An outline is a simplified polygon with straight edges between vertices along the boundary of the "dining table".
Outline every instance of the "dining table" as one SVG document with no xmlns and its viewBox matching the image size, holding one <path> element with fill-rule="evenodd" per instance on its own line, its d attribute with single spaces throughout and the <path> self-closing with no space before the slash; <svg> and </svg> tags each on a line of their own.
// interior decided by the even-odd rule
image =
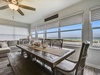
<svg viewBox="0 0 100 75">
<path fill-rule="evenodd" d="M 50 67 L 52 71 L 52 75 L 54 75 L 54 71 L 57 64 L 58 64 L 62 61 L 69 57 L 69 56 L 75 52 L 75 50 L 73 49 L 66 48 L 62 48 L 48 47 L 44 48 L 41 46 L 37 47 L 39 46 L 35 46 L 33 45 L 28 44 L 26 45 L 16 45 L 17 47 L 21 49 L 21 55 L 25 56 L 24 55 L 25 52 L 27 55 L 27 59 L 31 60 L 31 62 L 34 57 L 35 59 L 40 61 L 44 64 L 49 66 Z"/>
</svg>

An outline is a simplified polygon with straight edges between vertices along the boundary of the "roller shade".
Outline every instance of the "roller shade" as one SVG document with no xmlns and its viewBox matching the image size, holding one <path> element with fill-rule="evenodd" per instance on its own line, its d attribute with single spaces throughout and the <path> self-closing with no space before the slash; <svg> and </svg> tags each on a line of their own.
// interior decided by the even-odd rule
<svg viewBox="0 0 100 75">
<path fill-rule="evenodd" d="M 27 38 L 28 34 L 29 34 L 28 29 L 29 28 L 25 28 L 12 26 L 0 25 L 0 40 L 15 40 L 13 39 L 17 40 L 21 38 Z"/>
<path fill-rule="evenodd" d="M 33 26 L 31 30 L 33 32 L 35 32 L 36 28 L 36 26 Z"/>
<path fill-rule="evenodd" d="M 27 28 L 15 27 L 15 35 L 24 35 L 28 36 L 28 29 Z"/>
<path fill-rule="evenodd" d="M 14 27 L 10 26 L 8 26 L 0 25 L 0 40 L 13 40 L 14 38 Z"/>
<path fill-rule="evenodd" d="M 59 21 L 56 21 L 46 24 L 47 29 L 55 28 L 59 27 Z"/>
<path fill-rule="evenodd" d="M 60 26 L 65 26 L 69 25 L 78 24 L 82 23 L 83 13 L 82 13 L 75 15 L 64 18 L 60 20 Z"/>
<path fill-rule="evenodd" d="M 41 30 L 45 30 L 46 29 L 46 25 L 39 25 L 41 26 L 37 26 L 37 30 L 40 31 Z"/>
<path fill-rule="evenodd" d="M 99 20 L 100 20 L 100 8 L 95 9 L 91 10 L 91 19 L 92 21 Z"/>
<path fill-rule="evenodd" d="M 0 25 L 0 34 L 14 34 L 14 27 L 10 26 L 8 26 Z"/>
</svg>

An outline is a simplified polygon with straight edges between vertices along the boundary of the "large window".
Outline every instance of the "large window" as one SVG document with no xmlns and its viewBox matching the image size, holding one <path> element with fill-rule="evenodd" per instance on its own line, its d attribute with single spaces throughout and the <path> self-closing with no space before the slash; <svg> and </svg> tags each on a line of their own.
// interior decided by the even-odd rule
<svg viewBox="0 0 100 75">
<path fill-rule="evenodd" d="M 35 32 L 33 30 L 32 34 L 32 37 L 35 38 Z"/>
<path fill-rule="evenodd" d="M 67 44 L 73 44 L 76 45 L 74 44 L 78 45 L 81 44 L 82 40 L 82 28 L 83 18 L 82 20 L 83 16 L 83 13 L 81 12 L 82 13 L 77 13 L 77 14 L 66 17 L 60 20 L 60 36 L 63 40 L 64 38 L 64 43 Z"/>
<path fill-rule="evenodd" d="M 46 31 L 47 35 L 47 38 L 50 39 L 57 39 L 58 37 L 58 33 L 59 21 L 56 21 L 49 23 L 46 25 L 47 29 Z"/>
<path fill-rule="evenodd" d="M 37 26 L 38 39 L 42 39 L 45 38 L 45 30 L 46 26 L 44 25 L 41 25 Z"/>
<path fill-rule="evenodd" d="M 33 38 L 37 37 L 36 36 L 36 26 L 35 26 L 31 27 L 32 32 L 31 30 L 32 39 Z"/>
<path fill-rule="evenodd" d="M 27 38 L 28 34 L 28 29 L 26 28 L 17 27 L 11 26 L 0 25 L 0 40 L 12 40 L 24 38 Z"/>
<path fill-rule="evenodd" d="M 50 29 L 47 29 L 46 33 L 47 31 L 47 38 L 50 39 L 57 39 L 58 37 L 58 28 L 54 28 Z"/>
<path fill-rule="evenodd" d="M 61 37 L 63 40 L 64 38 L 64 43 L 69 44 L 80 44 L 82 40 L 81 37 L 82 39 L 81 35 L 82 37 L 82 24 L 78 24 L 69 26 L 60 27 Z"/>
<path fill-rule="evenodd" d="M 45 37 L 44 30 L 40 30 L 39 32 L 38 30 L 38 38 L 41 39 Z"/>
<path fill-rule="evenodd" d="M 10 40 L 14 39 L 14 35 L 13 37 L 14 33 L 14 27 L 10 26 L 8 26 L 0 25 L 0 40 Z"/>
<path fill-rule="evenodd" d="M 0 34 L 13 34 L 14 27 L 10 26 L 8 26 L 0 25 Z"/>
<path fill-rule="evenodd" d="M 99 46 L 100 48 L 100 7 L 92 10 L 91 11 L 91 17 L 92 25 L 93 37 L 93 46 Z"/>
<path fill-rule="evenodd" d="M 96 21 L 93 21 L 92 23 L 93 35 L 93 46 L 100 46 L 100 20 Z"/>
<path fill-rule="evenodd" d="M 27 38 L 28 34 L 28 29 L 27 28 L 15 27 L 14 32 L 16 41 L 17 40 L 23 38 Z"/>
</svg>

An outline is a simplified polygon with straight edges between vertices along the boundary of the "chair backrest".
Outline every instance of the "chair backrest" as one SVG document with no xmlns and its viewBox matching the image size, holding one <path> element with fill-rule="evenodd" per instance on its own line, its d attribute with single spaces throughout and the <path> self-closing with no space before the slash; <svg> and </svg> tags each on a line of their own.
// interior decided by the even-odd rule
<svg viewBox="0 0 100 75">
<path fill-rule="evenodd" d="M 51 40 L 49 39 L 44 39 L 44 43 L 47 43 L 51 48 Z"/>
<path fill-rule="evenodd" d="M 76 72 L 75 75 L 78 75 L 79 73 L 82 73 L 83 70 L 84 70 L 84 67 L 85 67 L 85 61 L 86 61 L 87 53 L 89 47 L 89 48 L 90 42 L 87 41 L 87 42 L 84 42 L 82 43 L 81 51 L 80 51 L 80 55 L 78 61 L 75 67 L 76 67 Z M 81 75 L 82 75 L 82 74 Z"/>
<path fill-rule="evenodd" d="M 9 40 L 8 42 L 7 40 L 8 46 L 16 46 L 18 44 L 18 40 Z"/>
<path fill-rule="evenodd" d="M 25 39 L 20 39 L 20 44 L 29 44 L 29 40 L 27 38 Z"/>
<path fill-rule="evenodd" d="M 63 44 L 63 39 L 52 39 L 52 46 L 58 46 L 56 47 L 62 48 Z"/>
</svg>

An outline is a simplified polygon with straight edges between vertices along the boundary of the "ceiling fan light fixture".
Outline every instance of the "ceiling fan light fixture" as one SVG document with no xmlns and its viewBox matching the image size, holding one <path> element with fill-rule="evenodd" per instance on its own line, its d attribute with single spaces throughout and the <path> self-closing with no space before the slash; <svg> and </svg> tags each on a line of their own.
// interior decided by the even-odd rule
<svg viewBox="0 0 100 75">
<path fill-rule="evenodd" d="M 11 8 L 10 9 L 17 11 L 15 10 L 18 10 L 19 7 L 17 5 L 13 4 L 10 3 L 10 4 L 7 5 Z"/>
</svg>

